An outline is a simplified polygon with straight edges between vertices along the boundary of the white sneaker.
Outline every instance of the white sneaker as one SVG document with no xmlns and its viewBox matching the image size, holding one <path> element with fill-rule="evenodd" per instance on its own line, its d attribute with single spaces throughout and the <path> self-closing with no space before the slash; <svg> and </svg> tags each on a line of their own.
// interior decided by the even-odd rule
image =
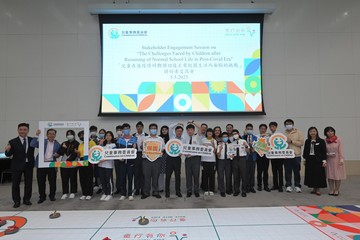
<svg viewBox="0 0 360 240">
<path fill-rule="evenodd" d="M 121 201 L 125 200 L 127 198 L 124 196 L 122 196 L 118 199 Z"/>
<path fill-rule="evenodd" d="M 85 200 L 86 199 L 87 200 L 91 200 L 92 198 L 92 196 L 86 196 Z"/>
<path fill-rule="evenodd" d="M 214 196 L 214 192 L 210 191 L 209 194 L 210 196 Z"/>
<path fill-rule="evenodd" d="M 209 192 L 204 192 L 204 195 L 207 196 L 209 195 Z"/>
<path fill-rule="evenodd" d="M 80 200 L 85 200 L 86 196 L 85 197 L 84 195 L 80 197 Z"/>
<path fill-rule="evenodd" d="M 301 193 L 302 192 L 300 187 L 295 187 L 295 191 L 298 193 Z"/>
<path fill-rule="evenodd" d="M 69 196 L 70 200 L 71 199 L 75 198 L 75 194 L 73 193 L 72 192 Z"/>
<path fill-rule="evenodd" d="M 64 199 L 68 198 L 68 194 L 63 194 L 61 198 L 62 200 L 66 200 Z"/>
<path fill-rule="evenodd" d="M 134 197 L 133 196 L 129 196 L 129 201 L 133 201 L 134 199 Z"/>
<path fill-rule="evenodd" d="M 104 194 L 103 194 L 100 199 L 101 201 L 106 200 L 104 199 L 108 196 Z"/>
<path fill-rule="evenodd" d="M 292 192 L 292 190 L 293 190 L 291 186 L 289 186 L 286 188 L 286 192 Z"/>
<path fill-rule="evenodd" d="M 107 195 L 104 200 L 107 201 L 108 201 L 114 198 L 113 197 L 112 195 Z"/>
</svg>

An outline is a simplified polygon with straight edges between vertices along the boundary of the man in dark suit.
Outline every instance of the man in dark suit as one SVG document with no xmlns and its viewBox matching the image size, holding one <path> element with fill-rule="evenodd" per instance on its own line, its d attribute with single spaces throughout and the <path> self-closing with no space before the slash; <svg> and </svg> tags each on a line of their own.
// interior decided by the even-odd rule
<svg viewBox="0 0 360 240">
<path fill-rule="evenodd" d="M 5 155 L 9 157 L 12 156 L 11 162 L 12 180 L 12 198 L 14 202 L 14 208 L 19 208 L 21 200 L 20 191 L 20 183 L 22 174 L 24 174 L 24 186 L 25 184 L 23 202 L 26 205 L 31 205 L 30 199 L 32 194 L 32 182 L 33 178 L 34 158 L 34 148 L 30 146 L 32 138 L 27 136 L 29 131 L 29 124 L 25 123 L 20 123 L 18 126 L 18 132 L 19 136 L 9 141 L 9 142 L 5 148 Z"/>
</svg>

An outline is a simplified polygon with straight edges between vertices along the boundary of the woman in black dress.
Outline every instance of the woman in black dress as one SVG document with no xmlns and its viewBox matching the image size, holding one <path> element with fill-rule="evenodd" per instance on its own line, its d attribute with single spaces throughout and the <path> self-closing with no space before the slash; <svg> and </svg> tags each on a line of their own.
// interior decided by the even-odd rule
<svg viewBox="0 0 360 240">
<path fill-rule="evenodd" d="M 303 154 L 303 158 L 305 159 L 305 179 L 304 184 L 310 188 L 313 188 L 312 194 L 316 194 L 320 196 L 321 195 L 320 188 L 325 188 L 327 187 L 325 170 L 327 154 L 326 156 L 326 145 L 324 140 L 319 137 L 318 130 L 314 127 L 310 127 L 308 131 L 308 137 L 305 143 Z"/>
</svg>

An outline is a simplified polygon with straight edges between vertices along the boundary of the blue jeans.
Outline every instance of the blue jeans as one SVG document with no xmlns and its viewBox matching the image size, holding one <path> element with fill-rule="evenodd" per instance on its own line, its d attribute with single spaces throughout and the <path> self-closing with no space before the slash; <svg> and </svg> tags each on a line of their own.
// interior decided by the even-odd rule
<svg viewBox="0 0 360 240">
<path fill-rule="evenodd" d="M 285 159 L 284 163 L 285 169 L 285 180 L 286 182 L 285 187 L 293 186 L 292 185 L 292 171 L 294 174 L 294 182 L 295 187 L 297 187 L 301 188 L 300 180 L 300 171 L 301 161 L 301 157 L 297 157 L 293 158 Z"/>
</svg>

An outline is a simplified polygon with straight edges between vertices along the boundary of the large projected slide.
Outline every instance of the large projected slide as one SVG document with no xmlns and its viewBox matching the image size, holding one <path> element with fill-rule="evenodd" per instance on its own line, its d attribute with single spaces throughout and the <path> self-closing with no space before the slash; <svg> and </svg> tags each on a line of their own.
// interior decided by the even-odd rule
<svg viewBox="0 0 360 240">
<path fill-rule="evenodd" d="M 102 28 L 102 67 L 102 90 L 101 113 L 185 113 L 226 112 L 237 113 L 252 112 L 263 113 L 261 73 L 261 23 L 150 23 L 146 24 L 132 23 L 103 23 Z"/>
</svg>

